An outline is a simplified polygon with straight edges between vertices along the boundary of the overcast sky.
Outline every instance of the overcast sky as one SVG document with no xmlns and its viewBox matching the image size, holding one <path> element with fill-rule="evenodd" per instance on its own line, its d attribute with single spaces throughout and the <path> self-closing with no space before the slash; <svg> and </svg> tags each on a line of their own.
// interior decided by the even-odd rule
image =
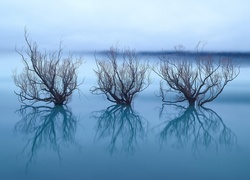
<svg viewBox="0 0 250 180">
<path fill-rule="evenodd" d="M 25 46 L 23 37 L 25 25 L 27 27 L 30 37 L 39 44 L 39 48 L 57 48 L 60 40 L 63 39 L 64 44 L 68 49 L 78 51 L 101 50 L 109 48 L 109 46 L 118 43 L 124 47 L 134 48 L 139 51 L 143 50 L 150 51 L 172 50 L 175 45 L 181 44 L 185 46 L 187 50 L 193 50 L 198 42 L 204 40 L 208 43 L 204 50 L 213 51 L 250 51 L 250 0 L 145 0 L 0 0 L 0 21 L 1 37 L 0 49 L 12 49 L 16 46 Z"/>
</svg>

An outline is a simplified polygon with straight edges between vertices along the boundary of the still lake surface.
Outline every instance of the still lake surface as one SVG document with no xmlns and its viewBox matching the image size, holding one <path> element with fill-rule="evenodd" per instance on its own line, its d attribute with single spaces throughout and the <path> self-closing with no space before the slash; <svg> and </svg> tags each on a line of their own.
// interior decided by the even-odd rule
<svg viewBox="0 0 250 180">
<path fill-rule="evenodd" d="M 104 96 L 93 95 L 88 91 L 97 82 L 93 71 L 95 67 L 94 56 L 90 54 L 83 55 L 85 63 L 79 68 L 79 80 L 84 78 L 84 82 L 80 87 L 82 94 L 75 93 L 70 103 L 66 106 L 58 108 L 41 103 L 33 106 L 22 106 L 14 92 L 16 88 L 11 77 L 16 67 L 19 71 L 23 68 L 19 55 L 14 52 L 0 52 L 0 92 L 1 96 L 0 107 L 0 141 L 1 145 L 0 152 L 0 179 L 8 180 L 37 179 L 63 179 L 67 180 L 88 179 L 180 179 L 188 180 L 203 179 L 250 179 L 250 62 L 250 56 L 237 57 L 236 61 L 241 61 L 241 73 L 234 81 L 228 84 L 222 94 L 213 102 L 206 104 L 205 108 L 185 109 L 167 105 L 163 106 L 160 98 L 156 97 L 155 93 L 159 88 L 159 79 L 152 71 L 151 75 L 152 84 L 135 99 L 132 108 L 117 106 L 106 100 Z M 149 61 L 155 63 L 157 56 L 144 55 Z"/>
</svg>

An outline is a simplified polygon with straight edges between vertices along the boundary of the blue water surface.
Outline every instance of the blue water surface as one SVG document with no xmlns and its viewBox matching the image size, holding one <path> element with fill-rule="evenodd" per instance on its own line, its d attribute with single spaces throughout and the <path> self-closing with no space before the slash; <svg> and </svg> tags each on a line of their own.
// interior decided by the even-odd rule
<svg viewBox="0 0 250 180">
<path fill-rule="evenodd" d="M 95 66 L 94 58 L 91 54 L 84 57 L 85 62 L 79 70 L 79 80 L 84 78 L 84 82 L 80 87 L 82 94 L 75 93 L 71 102 L 66 106 L 60 107 L 39 103 L 32 106 L 24 106 L 18 100 L 14 92 L 16 88 L 11 77 L 14 69 L 21 71 L 22 65 L 19 56 L 14 53 L 2 53 L 0 57 L 0 92 L 1 96 L 0 107 L 1 116 L 0 121 L 0 180 L 45 179 L 75 180 L 86 179 L 169 179 L 177 180 L 182 179 L 186 180 L 215 179 L 221 180 L 250 179 L 250 83 L 249 76 L 250 68 L 246 63 L 242 65 L 240 75 L 232 82 L 228 84 L 222 94 L 214 101 L 208 104 L 203 108 L 189 108 L 183 104 L 187 108 L 161 104 L 161 99 L 155 96 L 155 92 L 159 87 L 159 79 L 155 74 L 151 74 L 152 84 L 136 98 L 132 107 L 118 106 L 107 101 L 105 97 L 92 95 L 88 90 L 97 83 L 93 70 Z M 157 57 L 148 56 L 148 60 L 155 62 Z M 248 61 L 248 57 L 243 57 L 244 62 Z"/>
</svg>

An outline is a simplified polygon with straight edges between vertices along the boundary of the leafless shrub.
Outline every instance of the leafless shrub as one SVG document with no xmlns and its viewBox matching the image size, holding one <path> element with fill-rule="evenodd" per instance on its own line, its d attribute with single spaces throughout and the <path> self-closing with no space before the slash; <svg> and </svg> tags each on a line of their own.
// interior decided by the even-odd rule
<svg viewBox="0 0 250 180">
<path fill-rule="evenodd" d="M 27 45 L 27 49 L 23 52 L 23 50 L 16 50 L 21 56 L 24 64 L 24 68 L 21 74 L 14 74 L 13 77 L 16 86 L 20 88 L 20 92 L 15 92 L 18 96 L 20 101 L 24 103 L 27 101 L 34 103 L 40 101 L 49 103 L 53 103 L 56 105 L 62 105 L 68 103 L 72 94 L 74 90 L 78 89 L 79 85 L 77 79 L 77 70 L 82 62 L 81 58 L 77 58 L 74 61 L 72 55 L 70 55 L 66 58 L 62 58 L 62 48 L 60 42 L 59 50 L 49 53 L 45 50 L 43 53 L 38 50 L 38 45 L 30 40 L 27 33 L 27 30 L 25 30 L 25 40 Z"/>
<path fill-rule="evenodd" d="M 165 54 L 160 57 L 160 63 L 159 68 L 154 70 L 162 79 L 160 86 L 160 96 L 162 97 L 162 101 L 170 103 L 175 103 L 182 102 L 187 100 L 189 104 L 193 106 L 197 105 L 201 106 L 208 102 L 212 101 L 218 97 L 224 89 L 226 85 L 237 77 L 240 71 L 238 66 L 234 62 L 231 58 L 222 58 L 224 57 L 217 58 L 211 55 L 205 55 L 198 52 L 193 54 L 193 56 L 183 54 L 183 46 L 176 47 L 180 55 L 178 56 L 174 56 L 170 57 Z M 176 99 L 172 101 L 173 100 L 166 100 L 166 95 L 170 92 L 177 93 Z"/>
<path fill-rule="evenodd" d="M 98 86 L 92 87 L 90 91 L 94 94 L 105 94 L 110 102 L 114 102 L 118 104 L 131 105 L 132 101 L 136 95 L 140 92 L 144 90 L 148 87 L 150 83 L 149 76 L 149 66 L 147 62 L 141 62 L 139 57 L 134 50 L 127 49 L 120 52 L 117 47 L 110 47 L 110 50 L 106 54 L 104 58 L 100 60 L 96 58 L 97 70 L 94 71 L 97 77 Z M 119 57 L 121 54 L 121 58 Z"/>
</svg>

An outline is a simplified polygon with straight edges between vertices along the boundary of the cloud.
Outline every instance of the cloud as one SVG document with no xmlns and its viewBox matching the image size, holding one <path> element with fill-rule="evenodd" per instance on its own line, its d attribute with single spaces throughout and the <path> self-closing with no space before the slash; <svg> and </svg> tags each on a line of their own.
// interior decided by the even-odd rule
<svg viewBox="0 0 250 180">
<path fill-rule="evenodd" d="M 41 46 L 52 47 L 57 46 L 61 37 L 70 48 L 80 50 L 97 50 L 105 48 L 118 41 L 127 46 L 132 46 L 139 50 L 158 50 L 171 48 L 177 44 L 182 44 L 192 49 L 199 40 L 204 40 L 208 41 L 208 50 L 245 51 L 249 51 L 249 42 L 247 38 L 250 29 L 249 21 L 250 13 L 248 9 L 250 2 L 246 0 L 232 1 L 221 0 L 217 1 L 192 0 L 188 1 L 178 0 L 174 1 L 166 0 L 157 0 L 153 1 L 149 0 L 126 0 L 121 1 L 109 0 L 49 0 L 40 0 L 36 1 L 30 0 L 2 0 L 0 3 L 0 27 L 2 31 L 0 38 L 5 42 L 0 44 L 0 49 L 13 47 L 17 44 L 22 44 L 23 40 L 23 30 L 26 25 L 32 38 L 37 41 Z"/>
</svg>

